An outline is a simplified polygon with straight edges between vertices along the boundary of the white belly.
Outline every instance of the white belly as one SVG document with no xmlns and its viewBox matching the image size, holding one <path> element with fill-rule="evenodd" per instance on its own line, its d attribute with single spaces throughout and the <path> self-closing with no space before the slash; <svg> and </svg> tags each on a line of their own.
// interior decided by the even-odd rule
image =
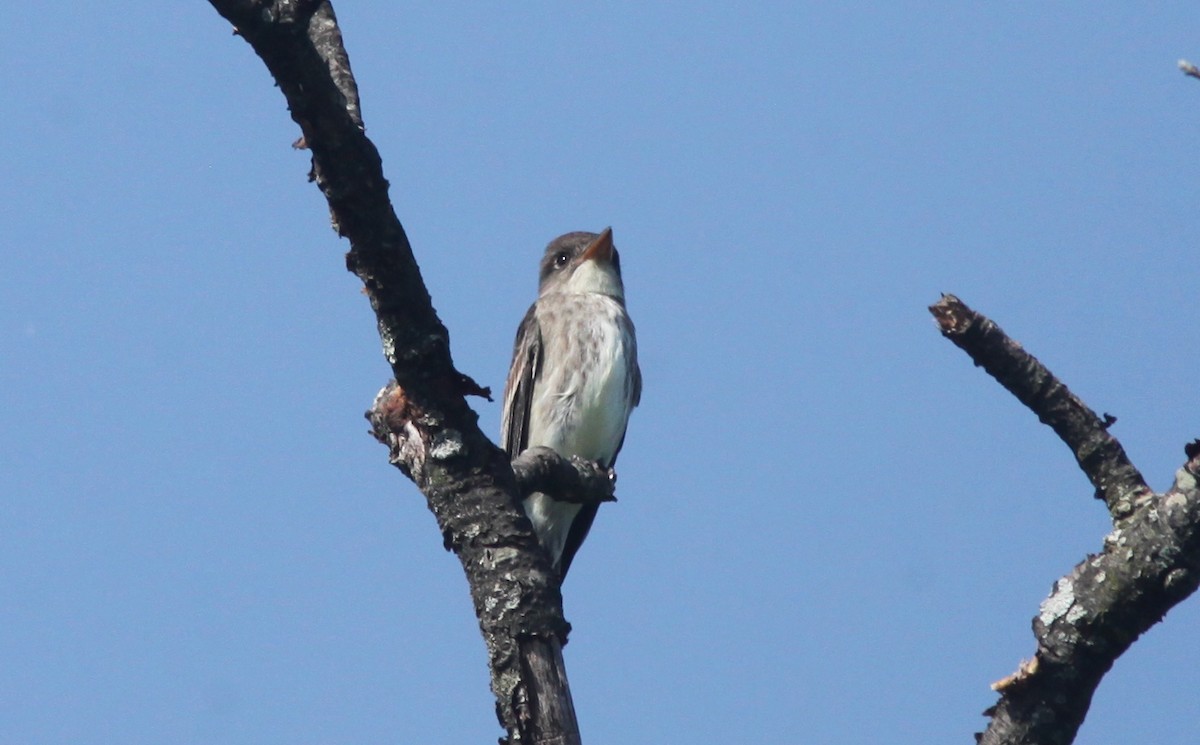
<svg viewBox="0 0 1200 745">
<path fill-rule="evenodd" d="M 618 354 L 590 361 L 585 374 L 579 371 L 562 376 L 557 385 L 545 385 L 535 389 L 528 446 L 547 446 L 566 456 L 575 455 L 607 464 L 615 454 L 625 432 L 630 404 L 624 351 L 617 345 Z"/>
</svg>

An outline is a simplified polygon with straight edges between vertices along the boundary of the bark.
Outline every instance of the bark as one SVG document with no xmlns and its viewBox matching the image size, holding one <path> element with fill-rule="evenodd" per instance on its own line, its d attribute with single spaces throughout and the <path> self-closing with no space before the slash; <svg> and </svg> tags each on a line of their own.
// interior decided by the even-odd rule
<svg viewBox="0 0 1200 745">
<path fill-rule="evenodd" d="M 356 86 L 331 4 L 312 0 L 209 0 L 261 58 L 276 81 L 302 134 L 297 144 L 312 151 L 312 178 L 328 201 L 334 230 L 351 243 L 346 266 L 361 279 L 377 318 L 383 350 L 395 379 L 377 398 L 370 415 L 375 436 L 388 445 L 391 461 L 416 483 L 438 521 L 446 547 L 455 551 L 464 568 L 487 649 L 498 718 L 510 742 L 569 744 L 580 741 L 561 653 L 569 628 L 562 614 L 559 582 L 519 506 L 516 480 L 506 454 L 482 433 L 464 396 L 490 394 L 456 369 L 450 354 L 449 334 L 435 312 L 404 231 L 391 204 L 379 154 L 366 135 Z"/>
<path fill-rule="evenodd" d="M 985 732 L 975 736 L 984 745 L 1064 745 L 1072 742 L 1088 711 L 1094 691 L 1117 658 L 1172 607 L 1193 593 L 1200 583 L 1200 440 L 1185 446 L 1186 463 L 1177 471 L 1173 487 L 1161 495 L 1151 491 L 1108 429 L 1116 419 L 1106 415 L 1102 420 L 1037 360 L 987 318 L 970 309 L 955 296 L 946 295 L 930 309 L 944 334 L 1058 433 L 1109 508 L 1114 528 L 1104 539 L 1100 553 L 1090 555 L 1056 583 L 1032 623 L 1037 651 L 1012 675 L 992 685 L 1002 698 L 984 713 L 992 718 Z"/>
</svg>

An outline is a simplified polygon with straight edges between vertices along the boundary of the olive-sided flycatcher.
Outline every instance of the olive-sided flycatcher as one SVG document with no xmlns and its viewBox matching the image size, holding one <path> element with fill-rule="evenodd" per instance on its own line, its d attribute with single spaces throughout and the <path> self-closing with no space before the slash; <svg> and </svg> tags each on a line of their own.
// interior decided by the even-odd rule
<svg viewBox="0 0 1200 745">
<path fill-rule="evenodd" d="M 613 244 L 611 227 L 598 234 L 577 231 L 558 237 L 548 245 L 541 261 L 538 298 L 528 311 L 518 329 L 503 402 L 501 441 L 511 458 L 533 446 L 548 446 L 564 457 L 578 456 L 612 469 L 623 443 L 629 415 L 640 399 L 641 383 L 634 327 L 626 311 L 618 253 Z M 562 502 L 545 493 L 535 493 L 524 500 L 524 508 L 541 543 L 563 578 L 596 517 L 598 505 Z"/>
</svg>

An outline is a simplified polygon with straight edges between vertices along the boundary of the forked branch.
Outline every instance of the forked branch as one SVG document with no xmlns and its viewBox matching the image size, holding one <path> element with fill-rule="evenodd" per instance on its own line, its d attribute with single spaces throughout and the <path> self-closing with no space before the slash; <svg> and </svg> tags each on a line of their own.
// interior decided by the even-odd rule
<svg viewBox="0 0 1200 745">
<path fill-rule="evenodd" d="M 992 720 L 977 740 L 986 745 L 1065 745 L 1072 742 L 1088 711 L 1094 691 L 1117 658 L 1172 607 L 1193 593 L 1200 584 L 1200 440 L 1185 447 L 1186 463 L 1177 471 L 1173 487 L 1164 494 L 1153 494 L 1108 429 L 1113 418 L 1100 419 L 1060 382 L 1051 372 L 989 320 L 949 294 L 929 309 L 945 335 L 1027 406 L 1066 443 L 1114 517 L 1114 530 L 1104 538 L 1102 552 L 1088 557 L 1057 582 L 1032 622 L 1037 651 L 1013 674 L 992 686 L 1002 695 L 998 703 L 985 712 Z"/>
</svg>

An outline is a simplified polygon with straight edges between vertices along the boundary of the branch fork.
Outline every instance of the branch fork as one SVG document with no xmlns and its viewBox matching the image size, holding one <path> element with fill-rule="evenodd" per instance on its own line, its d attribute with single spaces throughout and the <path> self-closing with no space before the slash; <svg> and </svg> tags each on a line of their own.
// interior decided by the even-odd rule
<svg viewBox="0 0 1200 745">
<path fill-rule="evenodd" d="M 929 309 L 943 334 L 1051 427 L 1069 449 L 1109 511 L 1114 526 L 1100 553 L 1088 557 L 1056 582 L 1032 622 L 1037 652 L 1014 673 L 992 685 L 1002 698 L 984 714 L 992 718 L 986 731 L 975 736 L 984 745 L 1072 742 L 1087 713 L 1093 693 L 1116 659 L 1143 633 L 1160 620 L 1169 609 L 1193 593 L 1200 584 L 1200 440 L 1185 447 L 1186 463 L 1177 473 L 1173 487 L 1164 494 L 1154 494 L 1109 429 L 1116 419 L 1107 414 L 1099 417 L 1044 366 L 992 322 L 952 295 L 945 295 Z"/>
</svg>

